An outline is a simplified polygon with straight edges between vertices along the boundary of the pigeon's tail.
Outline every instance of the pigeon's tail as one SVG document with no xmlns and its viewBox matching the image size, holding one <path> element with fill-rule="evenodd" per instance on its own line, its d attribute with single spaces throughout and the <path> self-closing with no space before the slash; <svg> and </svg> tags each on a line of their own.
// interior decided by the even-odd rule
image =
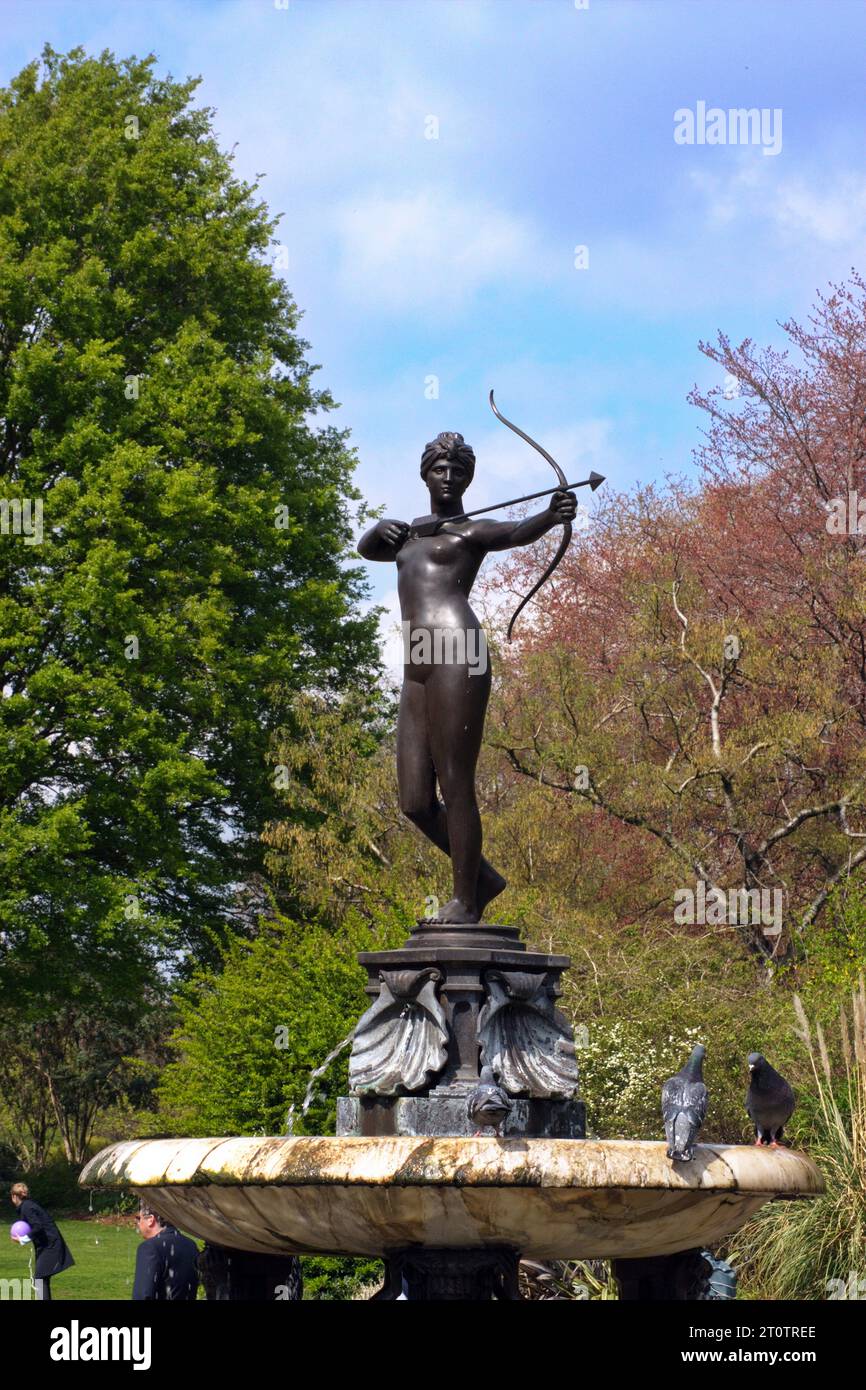
<svg viewBox="0 0 866 1390">
<path fill-rule="evenodd" d="M 664 1124 L 665 1136 L 667 1143 L 667 1156 L 670 1160 L 674 1156 L 673 1152 L 675 1144 L 674 1127 L 674 1121 L 675 1117 L 665 1118 Z"/>
<path fill-rule="evenodd" d="M 688 1110 L 684 1110 L 677 1113 L 673 1118 L 668 1130 L 668 1158 L 680 1161 L 691 1161 L 693 1154 L 693 1147 L 699 1124 L 696 1116 Z"/>
</svg>

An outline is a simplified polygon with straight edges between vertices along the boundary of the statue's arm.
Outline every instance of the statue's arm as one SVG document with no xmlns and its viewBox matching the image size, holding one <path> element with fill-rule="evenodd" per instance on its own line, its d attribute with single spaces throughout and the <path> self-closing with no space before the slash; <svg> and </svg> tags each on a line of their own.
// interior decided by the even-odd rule
<svg viewBox="0 0 866 1390">
<path fill-rule="evenodd" d="M 554 493 L 547 508 L 536 514 L 515 522 L 502 522 L 479 518 L 471 522 L 462 533 L 470 540 L 485 550 L 503 550 L 531 544 L 556 526 L 573 520 L 576 513 L 576 499 L 573 493 L 562 490 Z"/>
<path fill-rule="evenodd" d="M 361 537 L 357 547 L 359 554 L 365 559 L 371 561 L 394 561 L 398 552 L 409 535 L 409 527 L 405 522 L 389 519 L 384 519 L 378 522 Z"/>
</svg>

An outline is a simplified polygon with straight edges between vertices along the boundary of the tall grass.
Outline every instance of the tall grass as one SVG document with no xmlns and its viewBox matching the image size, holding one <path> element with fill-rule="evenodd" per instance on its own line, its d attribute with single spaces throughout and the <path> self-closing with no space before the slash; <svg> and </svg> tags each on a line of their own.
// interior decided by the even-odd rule
<svg viewBox="0 0 866 1390">
<path fill-rule="evenodd" d="M 520 1263 L 520 1292 L 523 1299 L 535 1301 L 605 1301 L 618 1299 L 618 1290 L 611 1273 L 609 1262 L 600 1260 L 580 1260 L 545 1262 L 525 1258 Z"/>
<path fill-rule="evenodd" d="M 862 975 L 857 989 L 853 990 L 850 1021 L 844 1006 L 839 1013 L 839 1061 L 835 1074 L 821 1023 L 811 1027 L 800 999 L 795 995 L 796 1031 L 809 1056 L 818 1099 L 814 1136 L 810 1151 L 825 1177 L 826 1193 L 817 1199 L 801 1202 L 780 1201 L 769 1206 L 732 1239 L 730 1258 L 739 1269 L 744 1288 L 752 1297 L 777 1300 L 817 1300 L 840 1296 L 840 1288 L 857 1290 L 855 1282 L 848 1283 L 853 1272 L 856 1281 L 866 1281 L 866 989 Z"/>
</svg>

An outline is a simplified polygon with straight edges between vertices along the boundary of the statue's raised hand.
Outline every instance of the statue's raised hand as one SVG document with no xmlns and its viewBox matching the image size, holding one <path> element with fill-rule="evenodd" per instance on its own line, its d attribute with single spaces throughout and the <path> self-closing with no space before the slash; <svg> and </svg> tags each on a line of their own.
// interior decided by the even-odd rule
<svg viewBox="0 0 866 1390">
<path fill-rule="evenodd" d="M 408 537 L 410 528 L 405 522 L 392 519 L 383 519 L 367 531 L 358 544 L 358 551 L 366 559 L 376 561 L 393 561 Z"/>
<path fill-rule="evenodd" d="M 557 490 L 551 497 L 549 504 L 549 511 L 554 514 L 558 523 L 572 522 L 576 515 L 577 505 L 575 493 L 564 490 Z"/>
<path fill-rule="evenodd" d="M 385 519 L 377 523 L 376 531 L 378 536 L 383 543 L 392 548 L 395 552 L 400 549 L 408 537 L 410 528 L 407 523 L 395 520 Z"/>
</svg>

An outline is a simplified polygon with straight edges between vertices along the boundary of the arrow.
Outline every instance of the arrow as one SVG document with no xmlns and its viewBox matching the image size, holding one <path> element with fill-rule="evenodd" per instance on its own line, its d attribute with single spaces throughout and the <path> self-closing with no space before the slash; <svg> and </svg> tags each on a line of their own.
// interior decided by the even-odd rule
<svg viewBox="0 0 866 1390">
<path fill-rule="evenodd" d="M 411 524 L 412 538 L 417 538 L 435 535 L 441 526 L 447 522 L 461 522 L 478 515 L 515 505 L 560 491 L 569 491 L 588 485 L 593 492 L 605 481 L 604 476 L 592 471 L 588 478 L 575 483 L 561 484 L 516 498 L 483 507 L 453 516 L 440 516 L 432 515 L 416 518 Z"/>
</svg>

